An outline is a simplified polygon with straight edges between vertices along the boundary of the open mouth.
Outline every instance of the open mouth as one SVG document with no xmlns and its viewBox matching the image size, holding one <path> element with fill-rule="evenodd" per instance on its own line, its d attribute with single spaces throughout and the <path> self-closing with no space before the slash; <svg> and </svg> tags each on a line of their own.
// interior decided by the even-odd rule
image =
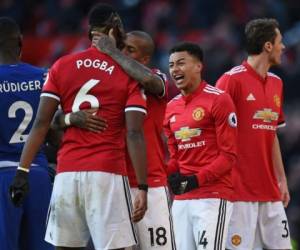
<svg viewBox="0 0 300 250">
<path fill-rule="evenodd" d="M 175 75 L 177 76 L 173 76 L 173 77 L 176 82 L 180 82 L 184 79 L 184 75 Z"/>
</svg>

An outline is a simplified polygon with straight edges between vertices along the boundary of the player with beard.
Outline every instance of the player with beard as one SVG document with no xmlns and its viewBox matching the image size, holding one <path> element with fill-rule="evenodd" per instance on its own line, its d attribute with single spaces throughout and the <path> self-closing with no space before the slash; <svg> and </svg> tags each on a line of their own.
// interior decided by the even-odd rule
<svg viewBox="0 0 300 250">
<path fill-rule="evenodd" d="M 154 49 L 154 43 L 151 37 L 146 33 L 142 31 L 132 31 L 126 34 L 125 46 L 122 52 L 116 48 L 112 33 L 107 36 L 93 31 L 93 43 L 100 51 L 108 55 L 113 59 L 132 77 L 139 82 L 144 89 L 147 97 L 147 116 L 144 123 L 144 132 L 147 145 L 147 168 L 148 176 L 147 181 L 149 186 L 148 193 L 148 209 L 146 215 L 141 221 L 137 223 L 137 231 L 139 242 L 138 249 L 146 250 L 149 249 L 159 249 L 163 250 L 176 249 L 173 232 L 172 219 L 170 213 L 170 200 L 167 185 L 167 181 L 164 146 L 162 135 L 163 122 L 167 101 L 167 86 L 166 75 L 157 69 L 152 69 L 148 68 Z M 71 125 L 80 127 L 94 131 L 101 131 L 107 129 L 102 120 L 95 121 L 92 114 L 81 111 L 71 113 L 70 119 Z M 137 195 L 138 189 L 138 185 L 134 171 L 130 159 L 127 154 L 127 168 L 131 190 L 133 197 Z M 58 117 L 57 122 L 61 127 L 64 127 L 64 117 Z"/>
<path fill-rule="evenodd" d="M 147 107 L 148 113 L 144 123 L 144 132 L 147 145 L 147 168 L 148 176 L 147 181 L 149 186 L 148 193 L 148 209 L 146 215 L 141 221 L 137 223 L 137 230 L 139 241 L 139 249 L 145 250 L 156 249 L 167 250 L 176 249 L 173 231 L 172 220 L 169 208 L 170 208 L 169 195 L 167 187 L 167 180 L 165 159 L 164 144 L 162 137 L 163 129 L 163 122 L 167 101 L 167 80 L 166 75 L 159 70 L 155 68 L 151 70 L 148 66 L 152 57 L 154 50 L 154 43 L 151 37 L 146 33 L 142 31 L 132 31 L 127 34 L 123 51 L 117 50 L 108 36 L 100 36 L 96 46 L 103 52 L 110 56 L 132 77 L 139 82 L 144 89 L 147 97 Z M 129 157 L 127 157 L 127 168 L 132 194 L 134 198 L 137 193 L 137 180 Z"/>
<path fill-rule="evenodd" d="M 94 46 L 81 52 L 63 57 L 56 61 L 50 70 L 42 92 L 37 116 L 30 134 L 23 150 L 18 171 L 11 185 L 10 195 L 15 202 L 22 203 L 28 191 L 28 172 L 33 159 L 45 137 L 55 112 L 60 103 L 63 113 L 68 113 L 92 108 L 97 110 L 93 115 L 104 117 L 109 126 L 101 135 L 75 127 L 70 127 L 65 130 L 61 147 L 58 154 L 57 171 L 51 199 L 50 210 L 45 240 L 56 246 L 56 250 L 75 249 L 84 249 L 91 236 L 96 249 L 122 249 L 136 244 L 137 240 L 132 222 L 139 221 L 145 214 L 147 207 L 146 154 L 143 133 L 143 123 L 146 110 L 146 102 L 142 95 L 137 82 L 128 76 L 124 71 L 112 58 L 98 51 Z M 119 15 L 110 5 L 102 4 L 96 4 L 89 13 L 89 22 L 90 26 L 89 35 L 95 30 L 108 34 L 109 30 L 113 29 L 113 33 L 119 47 L 123 41 L 123 29 Z M 126 174 L 125 137 L 127 141 L 127 147 L 136 172 L 139 190 L 132 209 Z M 64 118 L 68 125 L 69 114 Z"/>
</svg>

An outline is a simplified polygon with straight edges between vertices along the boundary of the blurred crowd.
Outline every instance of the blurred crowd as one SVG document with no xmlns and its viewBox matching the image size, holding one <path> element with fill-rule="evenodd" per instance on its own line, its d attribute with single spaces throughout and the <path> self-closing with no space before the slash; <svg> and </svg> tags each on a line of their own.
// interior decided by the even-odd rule
<svg viewBox="0 0 300 250">
<path fill-rule="evenodd" d="M 294 0 L 156 0 L 112 0 L 110 1 L 101 1 L 114 5 L 121 15 L 126 31 L 140 29 L 150 33 L 156 44 L 156 49 L 153 64 L 164 71 L 168 72 L 168 48 L 178 41 L 187 40 L 199 43 L 205 51 L 205 79 L 212 85 L 221 74 L 238 64 L 245 58 L 243 35 L 244 24 L 252 18 L 265 17 L 274 17 L 279 21 L 283 35 L 286 47 L 281 66 L 272 70 L 283 79 L 285 86 L 285 110 L 287 126 L 280 130 L 281 143 L 292 200 L 287 210 L 293 238 L 300 238 L 300 86 L 299 82 L 300 76 L 300 0 Z M 90 45 L 87 36 L 87 13 L 91 6 L 98 1 L 85 0 L 0 0 L 0 16 L 11 16 L 21 25 L 24 36 L 24 43 L 23 60 L 39 66 L 48 67 L 59 57 L 67 53 L 80 50 Z M 176 90 L 171 82 L 170 91 L 170 97 L 176 94 Z"/>
</svg>

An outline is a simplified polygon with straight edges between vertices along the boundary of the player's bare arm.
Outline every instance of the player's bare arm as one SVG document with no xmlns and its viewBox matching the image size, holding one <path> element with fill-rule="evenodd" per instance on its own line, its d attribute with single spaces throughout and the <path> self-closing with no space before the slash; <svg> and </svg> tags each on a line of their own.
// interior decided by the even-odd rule
<svg viewBox="0 0 300 250">
<path fill-rule="evenodd" d="M 34 122 L 33 127 L 25 144 L 22 153 L 20 161 L 20 166 L 29 169 L 32 161 L 36 153 L 44 141 L 50 126 L 54 114 L 57 109 L 58 105 L 58 101 L 53 98 L 45 97 L 41 97 L 39 106 L 36 118 Z"/>
<path fill-rule="evenodd" d="M 98 109 L 93 108 L 91 109 L 81 110 L 67 114 L 63 114 L 62 110 L 57 110 L 51 124 L 51 127 L 55 129 L 64 129 L 68 127 L 69 126 L 74 126 L 88 130 L 92 132 L 102 132 L 106 130 L 107 126 L 107 121 L 103 118 L 97 115 L 96 114 L 98 110 Z"/>
<path fill-rule="evenodd" d="M 63 131 L 59 129 L 58 131 L 58 129 L 54 129 L 51 124 L 51 126 L 46 136 L 45 142 L 48 143 L 54 147 L 57 148 L 60 146 L 62 139 Z"/>
<path fill-rule="evenodd" d="M 27 140 L 24 146 L 21 157 L 19 166 L 15 177 L 10 187 L 10 193 L 12 201 L 16 206 L 20 206 L 29 190 L 28 177 L 30 166 L 36 154 L 44 142 L 51 123 L 52 118 L 58 106 L 58 101 L 52 98 L 46 97 L 41 97 L 39 106 L 36 118 Z"/>
<path fill-rule="evenodd" d="M 279 187 L 281 194 L 281 199 L 285 207 L 287 207 L 290 200 L 290 196 L 289 192 L 283 163 L 281 153 L 279 142 L 277 135 L 275 135 L 273 147 L 272 152 L 273 163 L 274 169 L 278 182 Z"/>
<path fill-rule="evenodd" d="M 113 40 L 111 32 L 109 36 L 104 35 L 99 33 L 93 32 L 93 45 L 101 51 L 106 54 L 112 57 L 128 74 L 142 85 L 146 91 L 152 94 L 160 96 L 164 93 L 164 84 L 162 79 L 156 74 L 155 74 L 147 67 L 133 59 L 125 55 L 118 49 L 117 49 Z"/>
<path fill-rule="evenodd" d="M 134 210 L 132 216 L 133 222 L 137 222 L 142 219 L 147 209 L 147 181 L 146 158 L 146 146 L 145 144 L 143 130 L 144 114 L 140 112 L 134 111 L 126 112 L 127 144 L 128 152 L 133 166 L 135 170 L 135 172 L 139 186 L 139 192 L 134 201 Z"/>
</svg>

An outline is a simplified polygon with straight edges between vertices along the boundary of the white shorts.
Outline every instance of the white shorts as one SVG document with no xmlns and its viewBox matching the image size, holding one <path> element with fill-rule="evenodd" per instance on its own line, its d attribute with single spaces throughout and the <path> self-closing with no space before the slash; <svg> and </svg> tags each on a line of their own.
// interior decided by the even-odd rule
<svg viewBox="0 0 300 250">
<path fill-rule="evenodd" d="M 172 208 L 176 245 L 178 250 L 218 250 L 225 249 L 225 245 L 229 222 L 232 211 L 232 203 L 222 199 L 209 199 L 185 200 L 174 200 Z"/>
<path fill-rule="evenodd" d="M 167 250 L 176 250 L 173 229 L 173 224 L 170 209 L 171 204 L 169 195 L 168 191 L 166 187 L 156 187 L 154 188 L 148 188 L 148 208 L 144 217 L 141 221 L 136 224 L 137 228 L 138 239 L 139 245 L 135 249 L 148 250 L 152 249 Z M 132 196 L 135 197 L 138 190 L 137 188 L 131 188 Z"/>
<path fill-rule="evenodd" d="M 137 244 L 137 239 L 134 226 L 131 221 L 131 213 L 132 209 L 130 201 L 130 192 L 127 178 L 120 175 L 102 172 L 96 172 L 66 172 L 58 174 L 55 179 L 50 205 L 50 211 L 45 239 L 48 242 L 56 246 L 67 247 L 85 247 L 91 236 L 96 250 L 122 248 Z"/>
<path fill-rule="evenodd" d="M 228 237 L 226 248 L 233 250 L 237 249 L 240 250 L 249 250 L 257 248 L 276 249 L 291 249 L 290 233 L 286 215 L 282 202 L 278 201 L 279 202 L 233 202 L 233 213 L 230 221 Z"/>
</svg>

